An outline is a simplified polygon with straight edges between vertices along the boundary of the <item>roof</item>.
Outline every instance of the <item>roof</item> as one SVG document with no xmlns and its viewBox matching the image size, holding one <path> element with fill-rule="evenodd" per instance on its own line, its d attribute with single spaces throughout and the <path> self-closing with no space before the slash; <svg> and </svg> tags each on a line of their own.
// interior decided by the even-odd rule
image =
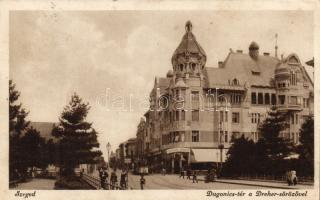
<svg viewBox="0 0 320 200">
<path fill-rule="evenodd" d="M 237 79 L 240 86 L 244 86 L 246 84 L 260 86 L 268 87 L 272 86 L 271 81 L 274 75 L 275 68 L 279 62 L 279 59 L 271 56 L 259 55 L 258 60 L 253 60 L 250 55 L 236 52 L 230 52 L 228 56 L 223 64 L 222 68 L 215 68 L 205 67 L 204 72 L 207 78 L 207 87 L 215 87 L 218 85 L 229 85 L 229 81 Z"/>
<path fill-rule="evenodd" d="M 186 32 L 182 39 L 182 40 L 177 48 L 174 53 L 172 57 L 172 62 L 178 55 L 183 54 L 188 54 L 186 53 L 195 54 L 200 54 L 200 55 L 205 57 L 206 59 L 206 54 L 205 52 L 198 42 L 197 42 L 195 37 L 193 33 L 192 32 L 192 25 L 190 21 L 189 20 L 186 24 Z"/>
<path fill-rule="evenodd" d="M 188 87 L 183 80 L 184 79 L 178 79 L 178 80 L 175 85 L 174 88 L 187 88 Z"/>
<path fill-rule="evenodd" d="M 314 67 L 314 57 L 313 59 L 306 62 L 307 65 Z"/>
<path fill-rule="evenodd" d="M 38 131 L 40 132 L 40 136 L 46 138 L 44 139 L 49 140 L 51 139 L 56 140 L 56 138 L 55 137 L 51 135 L 52 129 L 55 124 L 56 123 L 50 122 L 30 122 L 30 125 L 29 126 L 34 128 Z"/>
</svg>

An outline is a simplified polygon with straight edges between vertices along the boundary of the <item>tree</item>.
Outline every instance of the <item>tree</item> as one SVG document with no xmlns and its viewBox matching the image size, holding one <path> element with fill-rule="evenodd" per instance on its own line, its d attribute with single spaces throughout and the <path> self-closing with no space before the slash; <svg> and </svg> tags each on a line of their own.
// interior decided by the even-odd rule
<svg viewBox="0 0 320 200">
<path fill-rule="evenodd" d="M 299 140 L 301 144 L 298 147 L 299 158 L 301 165 L 302 163 L 303 170 L 307 176 L 308 175 L 313 176 L 314 172 L 314 120 L 312 116 L 309 116 L 306 120 L 302 125 L 300 131 L 300 138 Z"/>
<path fill-rule="evenodd" d="M 254 169 L 255 155 L 254 148 L 255 146 L 253 141 L 246 138 L 245 138 L 243 134 L 241 137 L 233 140 L 233 144 L 232 145 L 229 149 L 227 153 L 228 157 L 224 165 L 223 164 L 222 174 L 225 176 L 239 176 L 245 174 L 252 174 Z"/>
<path fill-rule="evenodd" d="M 280 112 L 274 107 L 272 107 L 268 114 L 267 118 L 263 122 L 259 127 L 259 130 L 262 136 L 256 145 L 256 149 L 259 149 L 259 152 L 264 159 L 262 160 L 260 166 L 264 169 L 266 174 L 279 174 L 284 173 L 285 169 L 284 170 L 285 162 L 284 158 L 288 156 L 292 151 L 292 143 L 288 140 L 280 136 L 280 133 L 285 130 L 288 126 L 288 122 L 286 120 L 287 116 L 287 112 Z"/>
<path fill-rule="evenodd" d="M 23 150 L 20 145 L 20 140 L 21 134 L 25 131 L 28 126 L 30 122 L 25 119 L 27 117 L 28 113 L 22 108 L 22 104 L 17 104 L 17 101 L 20 95 L 20 94 L 15 88 L 15 83 L 14 85 L 11 79 L 9 82 L 9 174 L 10 180 L 18 178 L 17 177 L 17 170 L 21 169 L 20 165 L 22 160 L 23 160 L 23 157 L 21 157 L 21 152 L 23 152 Z"/>
<path fill-rule="evenodd" d="M 286 120 L 287 117 L 285 112 L 280 112 L 274 107 L 273 106 L 269 112 L 267 117 L 259 127 L 259 130 L 262 136 L 261 140 L 263 140 L 265 147 L 265 152 L 268 157 L 272 160 L 277 160 L 282 159 L 287 156 L 288 156 L 291 150 L 290 146 L 291 146 L 289 141 L 280 136 L 280 134 L 284 129 L 288 127 L 288 124 Z"/>
<path fill-rule="evenodd" d="M 40 136 L 40 135 L 39 131 L 38 131 L 32 127 L 28 128 L 25 134 L 21 137 L 20 142 L 20 146 L 22 150 L 21 155 L 23 162 L 21 162 L 20 167 L 23 171 L 24 170 L 30 167 L 45 168 L 47 167 L 46 153 L 45 149 L 46 147 L 46 143 L 44 138 Z"/>
<path fill-rule="evenodd" d="M 73 175 L 75 167 L 80 164 L 85 163 L 95 163 L 97 157 L 102 155 L 101 151 L 97 150 L 93 150 L 93 148 L 98 148 L 99 144 L 97 141 L 97 132 L 92 128 L 92 124 L 85 121 L 90 108 L 88 103 L 84 103 L 80 97 L 76 94 L 71 96 L 71 100 L 67 106 L 64 109 L 59 120 L 60 122 L 58 126 L 54 127 L 52 134 L 59 139 L 58 144 L 59 159 L 58 162 L 60 166 L 62 174 L 66 176 Z"/>
</svg>

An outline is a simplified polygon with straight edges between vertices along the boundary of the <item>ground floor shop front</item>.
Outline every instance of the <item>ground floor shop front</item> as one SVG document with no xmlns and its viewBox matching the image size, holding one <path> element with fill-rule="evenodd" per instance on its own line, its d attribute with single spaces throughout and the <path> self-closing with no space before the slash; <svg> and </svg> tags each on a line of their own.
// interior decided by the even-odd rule
<svg viewBox="0 0 320 200">
<path fill-rule="evenodd" d="M 158 173 L 165 169 L 167 173 L 179 173 L 182 169 L 187 170 L 185 169 L 200 170 L 206 170 L 212 168 L 216 168 L 220 166 L 226 159 L 226 154 L 229 149 L 207 148 L 172 148 L 153 153 L 148 156 L 148 160 L 150 171 Z"/>
</svg>

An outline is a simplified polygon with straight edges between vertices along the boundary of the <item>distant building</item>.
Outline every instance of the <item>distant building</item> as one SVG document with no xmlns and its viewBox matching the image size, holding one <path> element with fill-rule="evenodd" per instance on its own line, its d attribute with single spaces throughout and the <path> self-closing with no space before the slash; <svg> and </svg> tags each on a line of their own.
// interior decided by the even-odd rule
<svg viewBox="0 0 320 200">
<path fill-rule="evenodd" d="M 137 145 L 138 157 L 147 157 L 150 167 L 157 169 L 164 167 L 173 172 L 178 172 L 181 167 L 186 167 L 192 164 L 200 167 L 212 163 L 224 162 L 226 158 L 226 153 L 231 144 L 231 139 L 242 135 L 256 142 L 260 136 L 258 129 L 259 124 L 267 117 L 267 113 L 271 106 L 275 106 L 279 110 L 286 113 L 290 126 L 282 133 L 282 137 L 290 139 L 293 143 L 298 144 L 299 130 L 306 117 L 313 114 L 313 107 L 314 103 L 313 94 L 314 88 L 313 83 L 297 55 L 293 53 L 284 58 L 273 57 L 268 53 L 260 54 L 260 47 L 255 41 L 248 46 L 248 55 L 242 51 L 231 51 L 223 62 L 217 63 L 218 68 L 206 67 L 207 56 L 204 50 L 197 41 L 192 31 L 192 23 L 188 21 L 185 27 L 186 32 L 171 59 L 173 69 L 168 71 L 166 77 L 155 77 L 154 86 L 150 94 L 150 108 L 145 114 L 146 121 L 141 120 L 137 134 Z"/>
<path fill-rule="evenodd" d="M 56 123 L 50 122 L 30 122 L 29 127 L 33 127 L 34 128 L 40 132 L 40 136 L 44 138 L 48 141 L 48 140 L 52 139 L 54 141 L 58 140 L 51 134 L 53 128 Z"/>
</svg>

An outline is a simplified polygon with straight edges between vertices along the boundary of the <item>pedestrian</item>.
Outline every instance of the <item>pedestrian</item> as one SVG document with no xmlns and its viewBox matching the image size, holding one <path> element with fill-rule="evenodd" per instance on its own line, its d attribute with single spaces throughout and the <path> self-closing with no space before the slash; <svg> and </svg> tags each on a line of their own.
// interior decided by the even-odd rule
<svg viewBox="0 0 320 200">
<path fill-rule="evenodd" d="M 126 189 L 127 185 L 126 182 L 127 184 L 127 179 L 126 181 L 127 177 L 127 174 L 124 168 L 121 173 L 120 181 L 120 185 L 121 189 Z"/>
<path fill-rule="evenodd" d="M 140 179 L 140 185 L 142 191 L 144 188 L 144 184 L 145 186 L 146 181 L 143 174 L 139 175 L 141 176 Z"/>
<path fill-rule="evenodd" d="M 116 189 L 117 178 L 116 171 L 116 167 L 111 174 L 110 179 L 110 181 L 111 189 Z"/>
<path fill-rule="evenodd" d="M 165 176 L 166 174 L 166 170 L 163 166 L 162 171 L 162 175 Z"/>
<path fill-rule="evenodd" d="M 191 177 L 191 171 L 189 167 L 187 170 L 187 179 L 191 180 L 190 175 Z"/>
<path fill-rule="evenodd" d="M 180 170 L 180 174 L 179 178 L 183 177 L 184 180 L 184 170 L 183 166 Z"/>
<path fill-rule="evenodd" d="M 196 183 L 194 182 L 198 183 L 197 177 L 197 173 L 195 169 L 193 172 L 193 183 Z"/>
<path fill-rule="evenodd" d="M 101 168 L 99 172 L 100 180 L 101 188 L 106 189 L 107 189 L 106 185 L 106 181 L 108 177 L 108 174 L 105 168 Z"/>
</svg>

